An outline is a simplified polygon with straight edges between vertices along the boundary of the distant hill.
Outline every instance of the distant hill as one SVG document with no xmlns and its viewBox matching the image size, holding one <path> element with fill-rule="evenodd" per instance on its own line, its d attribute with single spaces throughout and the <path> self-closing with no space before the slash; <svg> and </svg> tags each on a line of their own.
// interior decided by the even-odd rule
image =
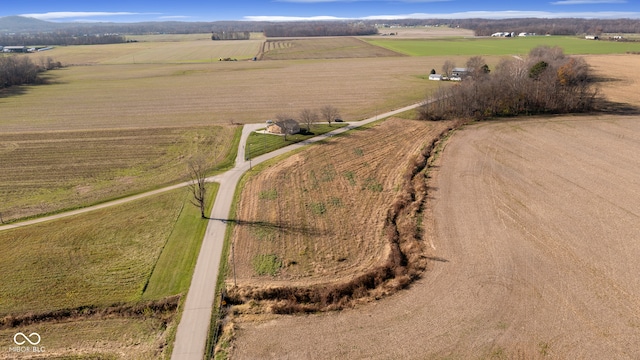
<svg viewBox="0 0 640 360">
<path fill-rule="evenodd" d="M 55 23 L 22 16 L 7 16 L 5 17 L 0 17 L 0 34 L 7 33 L 39 32 L 43 32 L 55 30 L 60 28 L 62 24 Z"/>
</svg>

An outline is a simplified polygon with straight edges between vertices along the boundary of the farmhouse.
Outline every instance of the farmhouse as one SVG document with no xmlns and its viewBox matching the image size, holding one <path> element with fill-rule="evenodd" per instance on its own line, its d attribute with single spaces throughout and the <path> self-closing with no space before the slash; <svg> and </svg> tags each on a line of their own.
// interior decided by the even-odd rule
<svg viewBox="0 0 640 360">
<path fill-rule="evenodd" d="M 587 35 L 586 34 L 585 39 L 590 40 L 597 40 L 600 38 L 596 35 Z"/>
<path fill-rule="evenodd" d="M 267 127 L 267 131 L 274 134 L 295 134 L 300 132 L 300 127 L 298 122 L 292 119 L 285 120 L 279 120 L 274 122 L 268 123 Z"/>
<path fill-rule="evenodd" d="M 456 77 L 463 78 L 468 75 L 468 69 L 466 68 L 461 68 L 455 67 L 457 68 L 452 69 L 451 73 L 452 77 Z"/>
<path fill-rule="evenodd" d="M 442 75 L 440 74 L 430 74 L 428 79 L 431 80 L 438 81 L 442 80 Z"/>
</svg>

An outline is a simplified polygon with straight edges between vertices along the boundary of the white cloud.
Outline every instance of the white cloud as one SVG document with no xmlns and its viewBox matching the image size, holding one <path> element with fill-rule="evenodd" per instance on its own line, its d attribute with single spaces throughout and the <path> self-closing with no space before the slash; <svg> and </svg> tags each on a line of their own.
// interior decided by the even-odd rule
<svg viewBox="0 0 640 360">
<path fill-rule="evenodd" d="M 391 20 L 414 19 L 467 19 L 472 18 L 495 19 L 524 18 L 549 18 L 547 19 L 562 18 L 613 19 L 628 18 L 640 19 L 640 12 L 555 12 L 533 11 L 471 11 L 469 12 L 463 12 L 440 14 L 421 13 L 386 15 L 380 15 L 350 18 L 346 17 L 323 16 L 305 17 L 279 16 L 247 16 L 243 19 L 250 21 L 271 21 L 275 22 L 298 21 L 346 20 Z"/>
<path fill-rule="evenodd" d="M 561 1 L 552 2 L 549 4 L 556 5 L 578 5 L 599 4 L 624 4 L 628 2 L 625 0 L 559 0 Z"/>
<path fill-rule="evenodd" d="M 346 2 L 350 3 L 357 2 L 361 2 L 368 1 L 366 2 L 377 1 L 393 2 L 412 3 L 426 3 L 445 2 L 454 1 L 452 0 L 275 0 L 276 2 L 297 3 L 307 4 L 318 3 L 329 3 Z"/>
<path fill-rule="evenodd" d="M 38 19 L 43 20 L 50 20 L 71 18 L 92 17 L 122 16 L 137 15 L 149 15 L 149 13 L 145 14 L 141 13 L 125 12 L 47 12 L 49 13 L 22 14 L 19 16 L 29 17 Z"/>
<path fill-rule="evenodd" d="M 161 16 L 157 18 L 165 20 L 178 19 L 187 19 L 194 18 L 191 16 L 183 16 L 178 15 L 174 16 Z"/>
</svg>

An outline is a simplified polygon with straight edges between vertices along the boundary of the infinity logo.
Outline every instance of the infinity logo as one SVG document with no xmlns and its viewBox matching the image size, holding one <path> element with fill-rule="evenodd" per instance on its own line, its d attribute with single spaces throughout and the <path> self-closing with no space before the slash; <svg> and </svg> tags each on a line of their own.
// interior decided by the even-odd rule
<svg viewBox="0 0 640 360">
<path fill-rule="evenodd" d="M 32 333 L 27 336 L 23 333 L 19 332 L 14 335 L 13 339 L 15 344 L 19 346 L 20 346 L 26 343 L 24 342 L 28 342 L 32 345 L 37 345 L 40 343 L 41 339 L 40 335 L 37 333 Z M 24 339 L 20 342 L 17 340 L 20 335 Z M 37 341 L 32 341 L 32 338 L 35 336 L 36 339 L 37 337 Z"/>
</svg>

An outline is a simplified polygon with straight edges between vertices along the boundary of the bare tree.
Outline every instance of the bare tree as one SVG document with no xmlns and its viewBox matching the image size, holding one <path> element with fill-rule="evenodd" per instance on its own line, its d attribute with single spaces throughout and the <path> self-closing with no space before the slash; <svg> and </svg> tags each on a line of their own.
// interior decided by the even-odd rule
<svg viewBox="0 0 640 360">
<path fill-rule="evenodd" d="M 198 155 L 188 162 L 188 169 L 190 180 L 189 189 L 193 196 L 191 203 L 200 209 L 202 219 L 206 218 L 205 212 L 206 192 L 206 161 L 204 156 Z"/>
<path fill-rule="evenodd" d="M 321 115 L 324 120 L 327 121 L 330 126 L 333 121 L 334 121 L 339 118 L 340 115 L 338 109 L 331 105 L 324 105 L 320 110 Z"/>
<path fill-rule="evenodd" d="M 318 114 L 313 110 L 305 108 L 300 112 L 299 117 L 300 121 L 306 126 L 308 132 L 310 132 L 310 128 L 312 124 L 318 120 Z"/>
<path fill-rule="evenodd" d="M 450 77 L 451 75 L 452 70 L 455 68 L 455 64 L 454 62 L 450 60 L 446 60 L 443 65 L 442 68 L 442 74 L 447 77 Z"/>
<path fill-rule="evenodd" d="M 470 76 L 476 79 L 480 79 L 484 75 L 488 74 L 489 72 L 488 66 L 485 61 L 481 56 L 474 56 L 469 58 L 466 64 L 467 70 Z"/>
</svg>

